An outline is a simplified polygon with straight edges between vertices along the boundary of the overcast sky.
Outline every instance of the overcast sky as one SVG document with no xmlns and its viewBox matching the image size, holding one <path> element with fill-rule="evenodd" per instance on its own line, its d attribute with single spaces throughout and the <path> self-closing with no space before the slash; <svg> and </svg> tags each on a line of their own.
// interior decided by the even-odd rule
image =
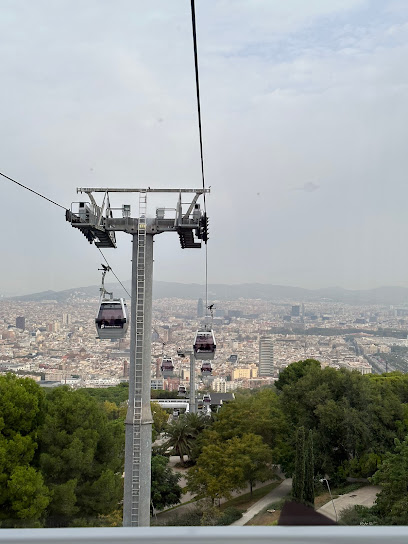
<svg viewBox="0 0 408 544">
<path fill-rule="evenodd" d="M 404 0 L 196 0 L 196 8 L 206 179 L 212 191 L 206 202 L 210 218 L 209 281 L 213 283 L 256 282 L 313 287 L 369 288 L 384 285 L 408 286 L 408 151 L 408 3 Z M 0 95 L 1 123 L 0 170 L 67 207 L 79 199 L 75 187 L 93 186 L 142 187 L 197 187 L 201 186 L 190 7 L 189 0 L 0 0 Z M 0 294 L 20 294 L 50 289 L 56 290 L 99 283 L 99 251 L 65 221 L 64 211 L 1 178 L 1 239 Z M 204 250 L 181 250 L 176 234 L 163 234 L 155 238 L 155 280 L 204 283 Z M 120 279 L 130 279 L 130 235 L 118 235 L 118 248 L 104 251 Z M 175 199 L 149 198 L 151 214 L 156 205 L 175 206 Z M 137 210 L 136 196 L 112 198 L 113 204 L 129 203 Z"/>
</svg>

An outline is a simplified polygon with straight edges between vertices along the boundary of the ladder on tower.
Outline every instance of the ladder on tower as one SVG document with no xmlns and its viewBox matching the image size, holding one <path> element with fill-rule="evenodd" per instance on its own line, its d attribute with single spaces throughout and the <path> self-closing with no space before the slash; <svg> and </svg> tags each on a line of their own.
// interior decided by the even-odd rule
<svg viewBox="0 0 408 544">
<path fill-rule="evenodd" d="M 137 262 L 137 289 L 136 312 L 136 354 L 135 377 L 135 387 L 133 421 L 133 451 L 132 474 L 132 489 L 131 522 L 131 526 L 139 526 L 140 475 L 141 441 L 142 400 L 143 362 L 144 319 L 145 281 L 145 263 L 146 241 L 146 217 L 147 197 L 146 192 L 140 192 L 139 197 L 139 208 Z"/>
</svg>

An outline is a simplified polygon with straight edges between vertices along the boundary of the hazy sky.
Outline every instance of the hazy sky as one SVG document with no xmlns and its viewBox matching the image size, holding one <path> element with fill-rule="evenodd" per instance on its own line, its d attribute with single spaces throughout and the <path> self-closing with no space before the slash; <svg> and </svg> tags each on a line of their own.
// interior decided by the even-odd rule
<svg viewBox="0 0 408 544">
<path fill-rule="evenodd" d="M 408 284 L 408 151 L 408 3 L 404 0 L 196 0 L 206 179 L 212 191 L 206 202 L 210 219 L 209 282 L 256 282 L 313 287 L 339 286 L 357 288 Z M 189 0 L 68 0 L 0 0 L 0 95 L 1 123 L 0 170 L 66 206 L 79 199 L 76 186 L 195 187 L 201 186 L 190 7 Z M 100 253 L 65 221 L 64 211 L 0 178 L 1 220 L 0 293 L 16 294 L 99 283 Z M 181 250 L 175 233 L 155 237 L 155 279 L 193 283 L 204 282 L 204 250 Z M 118 235 L 118 248 L 104 251 L 121 280 L 130 279 L 130 235 Z M 151 214 L 156 205 L 175 206 L 175 199 L 149 198 Z M 136 196 L 112 198 L 113 204 L 129 203 L 137 210 Z"/>
</svg>

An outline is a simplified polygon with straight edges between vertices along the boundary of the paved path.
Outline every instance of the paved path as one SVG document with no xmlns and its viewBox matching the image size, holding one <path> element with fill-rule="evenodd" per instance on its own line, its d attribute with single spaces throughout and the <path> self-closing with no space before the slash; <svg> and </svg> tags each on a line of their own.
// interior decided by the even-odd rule
<svg viewBox="0 0 408 544">
<path fill-rule="evenodd" d="M 249 521 L 257 514 L 264 509 L 273 502 L 280 500 L 289 494 L 291 490 L 292 486 L 292 479 L 288 478 L 283 481 L 280 485 L 270 492 L 257 502 L 250 507 L 242 516 L 240 519 L 232 523 L 231 526 L 243 526 Z"/>
<path fill-rule="evenodd" d="M 351 505 L 362 505 L 370 508 L 374 503 L 376 499 L 376 495 L 382 490 L 379 486 L 366 486 L 356 490 L 347 494 L 339 496 L 339 497 L 333 500 L 337 515 L 340 518 L 341 511 Z M 330 501 L 316 511 L 319 512 L 333 520 L 336 521 L 336 514 L 335 514 L 332 501 Z"/>
<path fill-rule="evenodd" d="M 288 494 L 291 488 L 291 480 L 284 480 L 282 483 L 262 499 L 253 505 L 247 512 L 242 515 L 244 517 L 231 525 L 243 525 L 261 510 L 275 500 L 279 500 Z M 180 505 L 175 508 L 156 513 L 157 522 L 164 523 L 178 515 L 186 513 L 193 510 L 197 507 L 197 502 L 188 502 L 194 499 L 194 495 L 186 491 L 182 496 Z M 183 489 L 187 482 L 186 478 L 188 469 L 174 466 L 181 461 L 179 456 L 170 456 L 168 466 L 176 473 L 180 474 L 179 484 Z M 246 488 L 232 493 L 232 498 L 250 492 L 249 484 Z M 277 480 L 270 480 L 256 486 L 257 489 Z M 280 471 L 278 466 L 275 474 L 279 477 L 284 478 L 284 475 Z M 246 519 L 247 514 L 259 505 L 260 504 L 259 508 Z M 284 491 L 287 486 L 286 481 L 290 481 L 287 491 Z M 225 497 L 219 503 L 226 502 Z M 245 520 L 242 524 L 240 522 L 245 516 Z"/>
<path fill-rule="evenodd" d="M 162 512 L 157 512 L 157 521 L 160 521 L 160 523 L 164 523 L 172 518 L 176 515 L 184 514 L 195 509 L 200 501 L 185 504 L 187 493 L 182 498 L 183 503 L 176 507 L 170 510 L 166 510 Z M 249 485 L 247 488 L 231 493 L 232 497 L 236 497 L 249 492 Z M 257 485 L 256 489 L 260 489 L 264 486 L 277 480 L 271 480 Z M 274 493 L 279 489 L 282 484 L 281 484 L 266 496 L 268 496 L 272 493 Z M 274 501 L 274 497 L 267 502 L 266 506 Z M 224 497 L 220 502 L 221 504 L 227 500 Z M 275 500 L 278 500 L 282 497 L 279 497 Z"/>
<path fill-rule="evenodd" d="M 180 467 L 175 467 L 176 464 L 180 463 L 180 456 L 170 456 L 168 465 L 172 470 L 174 472 L 180 475 L 181 477 L 178 483 L 183 490 L 187 484 L 187 477 L 188 469 Z M 188 502 L 194 498 L 194 494 L 186 491 L 182 496 L 181 501 L 183 503 Z"/>
</svg>

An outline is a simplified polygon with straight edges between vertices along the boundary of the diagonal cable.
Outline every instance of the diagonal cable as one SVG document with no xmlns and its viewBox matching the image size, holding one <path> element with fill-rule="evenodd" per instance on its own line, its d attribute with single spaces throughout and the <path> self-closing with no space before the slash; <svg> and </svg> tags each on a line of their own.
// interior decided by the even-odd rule
<svg viewBox="0 0 408 544">
<path fill-rule="evenodd" d="M 131 298 L 131 296 L 127 290 L 117 276 L 109 263 L 103 253 L 99 247 L 96 249 L 98 249 L 106 263 L 109 266 L 110 270 L 113 274 L 117 280 L 129 297 L 130 300 Z M 95 247 L 97 247 L 96 245 Z"/>
<path fill-rule="evenodd" d="M 67 211 L 67 208 L 61 205 L 27 186 L 4 174 L 4 173 L 0 172 L 0 176 L 1 176 L 8 180 L 29 191 L 51 203 Z M 102 252 L 100 248 L 98 248 L 103 258 L 107 264 L 110 268 L 113 274 L 126 293 L 131 299 L 131 296 L 120 280 L 115 273 Z"/>
<path fill-rule="evenodd" d="M 1 176 L 11 181 L 21 187 L 35 194 L 40 197 L 57 206 L 65 210 L 67 210 L 67 208 L 50 199 L 38 192 L 30 188 L 10 177 L 1 172 L 0 171 L 0 176 Z"/>
</svg>

